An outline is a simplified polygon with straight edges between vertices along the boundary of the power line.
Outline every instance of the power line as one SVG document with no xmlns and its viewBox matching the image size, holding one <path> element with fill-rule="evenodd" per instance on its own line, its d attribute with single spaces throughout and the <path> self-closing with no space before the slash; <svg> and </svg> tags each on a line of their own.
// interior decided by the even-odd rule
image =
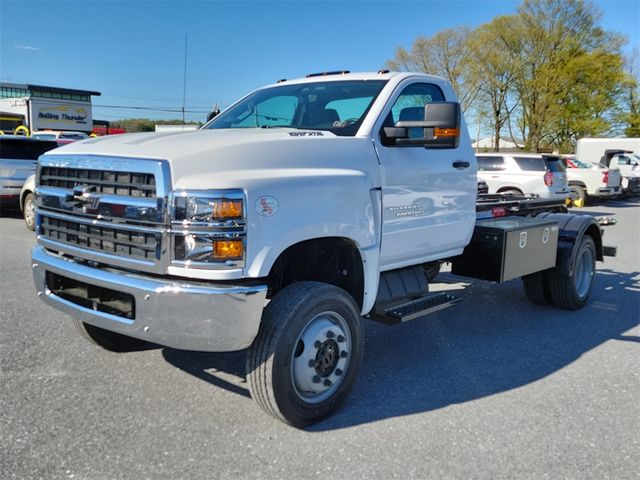
<svg viewBox="0 0 640 480">
<path fill-rule="evenodd" d="M 104 108 L 137 110 L 160 111 L 167 112 L 180 113 L 184 110 L 182 108 L 174 107 L 155 107 L 135 106 L 107 105 L 93 104 L 92 107 L 95 108 Z M 208 113 L 211 109 L 208 107 L 193 106 L 195 107 L 185 107 L 185 112 L 194 113 Z"/>
<path fill-rule="evenodd" d="M 110 96 L 123 98 L 140 99 L 155 101 L 160 101 L 180 103 L 182 102 L 182 99 L 177 97 L 155 96 L 145 95 L 134 93 L 126 92 L 122 92 L 103 90 L 102 92 L 103 96 Z M 214 100 L 199 98 L 192 98 L 189 100 L 196 101 L 206 103 L 207 105 L 215 103 L 226 103 L 219 100 Z"/>
</svg>

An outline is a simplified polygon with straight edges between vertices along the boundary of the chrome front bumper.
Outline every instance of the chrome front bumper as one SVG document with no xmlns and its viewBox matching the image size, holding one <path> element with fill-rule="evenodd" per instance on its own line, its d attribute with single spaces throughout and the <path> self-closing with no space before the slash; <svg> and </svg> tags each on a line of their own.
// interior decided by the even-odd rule
<svg viewBox="0 0 640 480">
<path fill-rule="evenodd" d="M 267 285 L 239 286 L 190 282 L 173 279 L 161 279 L 115 270 L 106 270 L 83 265 L 51 253 L 38 245 L 32 250 L 32 264 L 34 280 L 38 294 L 47 304 L 87 323 L 101 328 L 176 349 L 219 352 L 240 350 L 249 346 L 257 335 L 264 306 L 266 302 Z M 47 285 L 47 271 L 89 285 L 124 293 L 132 296 L 135 304 L 135 315 L 132 319 L 88 308 L 56 295 Z"/>
</svg>

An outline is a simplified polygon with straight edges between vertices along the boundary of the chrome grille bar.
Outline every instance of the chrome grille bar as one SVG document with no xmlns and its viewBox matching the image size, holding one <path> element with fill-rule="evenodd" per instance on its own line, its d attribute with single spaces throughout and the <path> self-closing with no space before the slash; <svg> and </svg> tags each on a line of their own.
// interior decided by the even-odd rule
<svg viewBox="0 0 640 480">
<path fill-rule="evenodd" d="M 94 191 L 100 193 L 122 195 L 134 197 L 156 197 L 155 175 L 147 173 L 139 173 L 72 168 L 52 167 L 42 167 L 40 174 L 40 185 L 46 187 L 56 187 L 68 189 L 72 189 L 79 186 L 94 187 Z"/>
</svg>

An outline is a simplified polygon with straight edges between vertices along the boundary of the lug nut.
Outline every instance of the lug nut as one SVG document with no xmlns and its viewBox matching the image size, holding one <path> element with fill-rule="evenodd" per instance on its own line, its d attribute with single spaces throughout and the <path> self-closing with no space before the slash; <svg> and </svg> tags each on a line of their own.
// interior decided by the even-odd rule
<svg viewBox="0 0 640 480">
<path fill-rule="evenodd" d="M 336 369 L 335 371 L 335 375 L 337 376 L 341 376 L 343 373 L 344 372 L 340 369 Z"/>
<path fill-rule="evenodd" d="M 327 338 L 331 339 L 335 337 L 335 335 L 332 331 L 328 331 L 326 334 Z"/>
<path fill-rule="evenodd" d="M 320 341 L 317 341 L 314 343 L 314 347 L 317 349 L 319 349 L 322 345 Z"/>
<path fill-rule="evenodd" d="M 338 343 L 341 343 L 345 341 L 345 337 L 341 335 L 338 335 L 337 340 Z"/>
<path fill-rule="evenodd" d="M 314 376 L 312 380 L 314 384 L 315 383 L 320 383 L 321 380 L 319 376 L 315 375 L 317 376 Z"/>
<path fill-rule="evenodd" d="M 325 384 L 323 385 L 328 387 L 332 385 L 332 384 L 331 380 L 327 379 L 325 379 L 323 383 L 323 384 Z"/>
<path fill-rule="evenodd" d="M 309 359 L 308 366 L 313 368 L 313 366 L 314 368 L 316 363 L 315 360 L 311 359 L 310 361 Z"/>
<path fill-rule="evenodd" d="M 340 357 L 342 358 L 346 358 L 348 355 L 349 354 L 345 351 L 343 351 L 340 353 Z"/>
</svg>

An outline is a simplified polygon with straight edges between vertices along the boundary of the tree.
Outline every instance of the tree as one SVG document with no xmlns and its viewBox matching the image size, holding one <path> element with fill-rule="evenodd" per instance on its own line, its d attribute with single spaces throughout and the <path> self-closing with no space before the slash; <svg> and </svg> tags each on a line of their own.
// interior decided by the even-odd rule
<svg viewBox="0 0 640 480">
<path fill-rule="evenodd" d="M 624 133 L 627 137 L 640 137 L 640 51 L 636 46 L 631 55 L 625 59 L 625 72 L 626 76 L 622 90 L 621 103 L 623 110 L 621 117 L 622 121 L 625 126 Z"/>
<path fill-rule="evenodd" d="M 490 124 L 493 130 L 493 143 L 495 152 L 499 151 L 501 132 L 508 121 L 511 113 L 517 105 L 517 101 L 509 108 L 508 99 L 512 89 L 514 77 L 509 61 L 503 50 L 503 45 L 500 39 L 501 32 L 513 30 L 513 25 L 518 20 L 513 16 L 497 17 L 489 23 L 481 26 L 470 34 L 468 40 L 469 49 L 473 57 L 469 68 L 478 85 L 479 101 L 484 105 L 488 105 Z"/>
<path fill-rule="evenodd" d="M 472 55 L 469 48 L 468 39 L 470 32 L 468 28 L 454 28 L 441 31 L 430 37 L 420 37 L 415 40 L 409 52 L 400 46 L 396 51 L 395 58 L 386 62 L 389 69 L 401 71 L 418 71 L 443 77 L 450 82 L 460 101 L 463 111 L 467 110 L 473 103 L 478 93 L 477 81 L 470 69 Z"/>
<path fill-rule="evenodd" d="M 621 41 L 619 37 L 605 32 L 596 24 L 600 13 L 592 3 L 579 0 L 526 0 L 519 6 L 517 18 L 508 29 L 497 33 L 513 74 L 513 86 L 520 103 L 521 115 L 519 123 L 524 135 L 526 148 L 537 151 L 545 147 L 565 145 L 583 132 L 596 133 L 609 128 L 610 124 L 605 117 L 605 113 L 612 108 L 614 94 L 620 87 L 621 78 L 619 74 Z M 585 119 L 594 116 L 596 121 L 586 124 Z"/>
</svg>

